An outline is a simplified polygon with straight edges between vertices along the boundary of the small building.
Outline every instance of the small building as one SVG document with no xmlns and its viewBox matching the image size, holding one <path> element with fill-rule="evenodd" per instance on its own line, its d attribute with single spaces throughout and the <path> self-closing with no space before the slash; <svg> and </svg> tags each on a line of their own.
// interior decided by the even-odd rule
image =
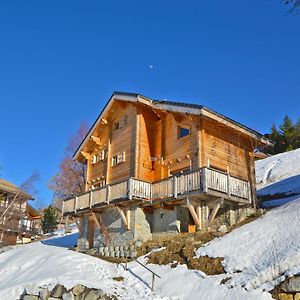
<svg viewBox="0 0 300 300">
<path fill-rule="evenodd" d="M 0 246 L 15 245 L 19 241 L 23 239 L 24 233 L 22 226 L 21 220 L 25 218 L 26 214 L 27 201 L 34 198 L 32 196 L 23 191 L 18 187 L 10 182 L 0 178 Z"/>
<path fill-rule="evenodd" d="M 64 201 L 62 214 L 80 219 L 80 237 L 78 245 L 82 248 L 95 247 L 100 243 L 111 244 L 123 244 L 130 241 L 151 239 L 158 235 L 216 228 L 227 222 L 233 223 L 250 208 L 255 208 L 256 204 L 254 153 L 255 149 L 264 147 L 270 142 L 261 134 L 233 120 L 202 105 L 167 101 L 154 100 L 139 94 L 119 92 L 114 92 L 74 155 L 74 159 L 86 164 L 86 192 Z"/>
<path fill-rule="evenodd" d="M 37 236 L 42 234 L 42 227 L 41 214 L 28 203 L 27 202 L 24 216 L 20 220 L 20 229 L 22 233 L 22 238 L 17 240 L 18 243 L 27 243 L 35 239 Z"/>
</svg>

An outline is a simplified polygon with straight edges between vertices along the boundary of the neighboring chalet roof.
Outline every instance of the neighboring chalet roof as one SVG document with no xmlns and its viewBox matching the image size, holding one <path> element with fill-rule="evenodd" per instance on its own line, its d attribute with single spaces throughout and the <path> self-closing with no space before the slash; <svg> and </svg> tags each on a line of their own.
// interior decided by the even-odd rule
<svg viewBox="0 0 300 300">
<path fill-rule="evenodd" d="M 94 130 L 101 121 L 105 112 L 108 111 L 111 105 L 114 100 L 120 100 L 141 103 L 154 109 L 170 111 L 195 115 L 201 115 L 215 120 L 224 124 L 228 126 L 234 127 L 239 130 L 257 140 L 263 144 L 268 145 L 272 145 L 272 143 L 260 133 L 234 120 L 206 107 L 202 105 L 189 103 L 168 101 L 169 100 L 155 100 L 138 93 L 131 93 L 127 92 L 115 91 L 110 98 L 87 134 L 75 152 L 73 156 L 76 159 L 78 156 L 84 145 L 90 138 Z"/>
<path fill-rule="evenodd" d="M 29 204 L 27 202 L 26 209 L 26 213 L 32 217 L 34 219 L 41 219 L 41 214 Z"/>
<path fill-rule="evenodd" d="M 18 193 L 28 200 L 32 199 L 33 201 L 33 197 L 22 190 L 18 187 L 12 183 L 6 180 L 0 178 L 0 193 L 1 191 L 3 192 L 15 194 L 19 194 Z"/>
</svg>

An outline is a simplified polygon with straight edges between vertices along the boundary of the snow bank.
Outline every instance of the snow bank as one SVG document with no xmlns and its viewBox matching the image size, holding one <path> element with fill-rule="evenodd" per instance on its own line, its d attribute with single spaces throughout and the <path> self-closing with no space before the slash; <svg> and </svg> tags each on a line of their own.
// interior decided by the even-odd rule
<svg viewBox="0 0 300 300">
<path fill-rule="evenodd" d="M 300 193 L 300 147 L 299 149 L 280 154 L 278 154 L 262 160 L 256 161 L 255 165 L 256 173 L 256 178 L 258 193 L 259 195 L 263 195 L 280 193 L 284 193 L 288 194 L 293 193 Z"/>
<path fill-rule="evenodd" d="M 151 293 L 151 287 L 152 274 L 134 261 L 128 264 L 128 271 L 124 270 L 123 266 L 106 262 L 97 258 L 71 251 L 64 248 L 52 247 L 38 242 L 21 246 L 0 254 L 0 268 L 2 276 L 0 282 L 0 300 L 16 300 L 25 287 L 33 288 L 45 285 L 52 287 L 58 282 L 70 288 L 77 284 L 82 284 L 90 287 L 103 289 L 108 294 L 116 294 L 119 299 L 161 299 L 218 300 L 255 300 L 260 299 L 271 300 L 271 295 L 258 291 L 246 291 L 240 287 L 230 289 L 225 285 L 220 285 L 221 280 L 225 278 L 226 274 L 215 276 L 207 276 L 198 270 L 190 270 L 184 265 L 173 268 L 169 266 L 147 265 L 162 278 L 155 278 L 155 290 Z M 124 281 L 114 281 L 113 277 L 124 277 Z M 145 263 L 147 259 L 143 257 L 138 259 Z"/>
<path fill-rule="evenodd" d="M 221 238 L 212 241 L 204 247 L 197 250 L 197 256 L 224 257 L 223 265 L 232 278 L 225 284 L 235 286 L 242 286 L 249 290 L 257 288 L 265 288 L 269 291 L 276 282 L 283 281 L 284 277 L 293 275 L 300 272 L 300 237 L 299 233 L 300 223 L 300 196 L 298 199 L 285 205 L 272 210 L 260 219 L 254 221 L 235 230 Z"/>
</svg>

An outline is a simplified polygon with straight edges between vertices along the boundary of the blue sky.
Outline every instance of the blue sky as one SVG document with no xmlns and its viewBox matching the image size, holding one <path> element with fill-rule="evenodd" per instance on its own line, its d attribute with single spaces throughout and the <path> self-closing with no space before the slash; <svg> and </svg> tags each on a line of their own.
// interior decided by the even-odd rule
<svg viewBox="0 0 300 300">
<path fill-rule="evenodd" d="M 56 173 L 69 137 L 76 131 L 82 121 L 93 122 L 113 91 L 118 90 L 139 92 L 155 99 L 166 99 L 203 104 L 263 133 L 269 130 L 272 123 L 279 124 L 286 113 L 296 120 L 300 115 L 300 14 L 287 14 L 287 9 L 280 0 L 224 1 L 98 1 L 24 1 L 1 1 L 0 18 L 0 162 L 2 177 L 20 185 L 35 169 L 41 173 L 37 203 L 50 203 L 51 193 L 47 188 L 47 182 Z"/>
</svg>

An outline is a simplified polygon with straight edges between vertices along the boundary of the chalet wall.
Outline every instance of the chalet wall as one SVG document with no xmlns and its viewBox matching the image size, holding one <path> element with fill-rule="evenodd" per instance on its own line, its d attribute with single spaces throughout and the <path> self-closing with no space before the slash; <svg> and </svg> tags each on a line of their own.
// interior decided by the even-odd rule
<svg viewBox="0 0 300 300">
<path fill-rule="evenodd" d="M 216 122 L 211 122 L 207 120 L 202 120 L 202 135 L 201 144 L 202 166 L 209 166 L 216 168 L 225 172 L 229 171 L 231 175 L 248 180 L 250 176 L 250 161 L 249 155 L 250 147 L 249 140 L 233 131 L 229 131 L 226 127 L 219 127 Z"/>
<path fill-rule="evenodd" d="M 191 164 L 190 160 L 192 155 L 192 140 L 195 136 L 196 131 L 192 121 L 189 117 L 169 113 L 164 116 L 162 127 L 163 132 L 162 137 L 162 156 L 165 162 L 164 173 L 164 177 L 168 177 L 170 173 L 175 172 L 179 170 L 185 169 L 189 169 Z M 180 125 L 187 126 L 190 130 L 190 135 L 180 138 L 178 138 L 178 126 Z"/>
<path fill-rule="evenodd" d="M 134 176 L 135 170 L 135 140 L 137 126 L 136 119 L 136 110 L 134 106 L 130 104 L 120 106 L 116 105 L 114 109 L 114 113 L 107 122 L 107 124 L 101 125 L 96 130 L 95 134 L 101 141 L 101 146 L 91 142 L 89 148 L 91 157 L 103 149 L 105 150 L 106 155 L 104 160 L 92 164 L 91 159 L 88 159 L 87 168 L 87 181 L 90 182 L 86 187 L 86 191 L 93 185 L 97 185 L 100 181 L 105 180 L 106 184 L 120 181 L 128 179 L 130 176 Z M 125 151 L 125 162 L 112 167 L 112 156 Z M 125 116 L 127 117 L 127 124 L 122 128 L 115 130 L 113 125 Z"/>
<path fill-rule="evenodd" d="M 120 181 L 128 179 L 130 176 L 134 176 L 135 170 L 135 158 L 136 124 L 136 108 L 132 105 L 128 105 L 124 110 L 120 111 L 120 113 L 115 117 L 114 122 L 121 118 L 125 115 L 127 116 L 127 125 L 120 129 L 112 132 L 111 142 L 110 149 L 111 156 L 121 152 L 125 151 L 126 155 L 125 162 L 118 165 L 112 167 L 111 160 L 107 162 L 109 171 L 107 177 L 108 184 L 109 183 Z"/>
</svg>

